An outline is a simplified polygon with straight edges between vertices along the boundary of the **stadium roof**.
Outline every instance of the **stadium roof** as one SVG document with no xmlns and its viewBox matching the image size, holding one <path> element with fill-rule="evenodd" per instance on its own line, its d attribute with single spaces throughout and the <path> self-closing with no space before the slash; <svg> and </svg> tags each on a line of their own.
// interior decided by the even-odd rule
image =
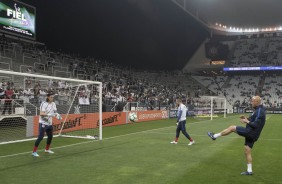
<svg viewBox="0 0 282 184">
<path fill-rule="evenodd" d="M 282 5 L 282 0 L 227 0 L 229 1 L 224 0 L 172 0 L 187 10 L 190 14 L 201 20 L 209 26 L 217 24 L 218 25 L 226 26 L 227 29 L 234 28 L 239 28 L 256 30 L 259 29 L 270 29 L 274 30 L 276 28 L 278 31 L 279 27 L 282 31 L 282 13 L 281 9 Z"/>
</svg>

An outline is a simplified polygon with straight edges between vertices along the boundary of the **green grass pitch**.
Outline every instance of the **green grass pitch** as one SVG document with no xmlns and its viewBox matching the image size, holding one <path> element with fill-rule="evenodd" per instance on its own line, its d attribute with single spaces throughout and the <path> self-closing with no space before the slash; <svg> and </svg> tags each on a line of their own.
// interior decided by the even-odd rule
<svg viewBox="0 0 282 184">
<path fill-rule="evenodd" d="M 221 184 L 234 183 L 264 183 L 269 184 L 282 183 L 282 128 L 281 115 L 267 115 L 267 122 L 259 141 L 255 144 L 252 152 L 254 176 L 241 176 L 240 172 L 247 170 L 243 150 L 244 139 L 235 134 L 212 141 L 206 134 L 207 130 L 217 132 L 232 124 L 240 125 L 238 115 L 232 115 L 225 118 L 218 118 L 212 121 L 208 120 L 188 118 L 187 129 L 196 142 L 194 146 L 187 146 L 188 142 L 182 134 L 177 145 L 170 144 L 175 135 L 175 119 L 133 124 L 103 128 L 103 141 L 91 141 L 82 139 L 66 138 L 54 138 L 52 147 L 55 154 L 51 156 L 42 152 L 45 145 L 45 140 L 40 144 L 39 158 L 32 158 L 31 153 L 34 141 L 4 145 L 0 145 L 0 184 L 28 184 L 32 183 L 69 184 L 148 184 L 184 184 L 188 183 L 192 184 L 209 183 Z"/>
</svg>

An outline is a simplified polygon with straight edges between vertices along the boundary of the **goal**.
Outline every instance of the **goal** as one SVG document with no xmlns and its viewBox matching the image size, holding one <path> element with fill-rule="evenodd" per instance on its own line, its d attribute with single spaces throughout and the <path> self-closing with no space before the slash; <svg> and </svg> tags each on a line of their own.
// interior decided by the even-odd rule
<svg viewBox="0 0 282 184">
<path fill-rule="evenodd" d="M 47 93 L 51 92 L 55 94 L 54 102 L 56 103 L 58 113 L 63 117 L 60 121 L 53 116 L 53 126 L 54 136 L 81 138 L 102 140 L 102 83 L 95 81 L 56 77 L 51 76 L 0 70 L 0 78 L 1 82 L 0 91 L 1 104 L 0 109 L 0 144 L 4 144 L 32 140 L 38 136 L 40 105 L 46 98 Z M 9 90 L 13 91 L 12 98 L 8 98 L 4 93 Z"/>
<path fill-rule="evenodd" d="M 202 96 L 198 98 L 195 98 L 193 102 L 195 117 L 202 118 L 210 118 L 212 121 L 214 117 L 215 118 L 222 117 L 226 118 L 226 113 L 227 109 L 226 104 L 227 103 L 226 98 L 214 96 Z"/>
</svg>

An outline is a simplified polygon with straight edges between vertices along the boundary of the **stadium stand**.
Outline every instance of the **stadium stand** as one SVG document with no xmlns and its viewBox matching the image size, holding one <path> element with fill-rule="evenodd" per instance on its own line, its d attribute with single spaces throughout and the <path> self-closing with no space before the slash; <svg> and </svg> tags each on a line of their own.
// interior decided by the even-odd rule
<svg viewBox="0 0 282 184">
<path fill-rule="evenodd" d="M 282 82 L 282 76 L 280 75 L 273 74 L 265 77 L 264 87 L 262 91 L 263 101 L 264 99 L 264 104 L 266 107 L 277 108 L 281 108 L 282 106 L 282 85 L 281 80 Z"/>
<path fill-rule="evenodd" d="M 261 76 L 251 75 L 238 75 L 234 76 L 193 76 L 193 77 L 205 86 L 212 91 L 216 92 L 217 96 L 226 97 L 227 101 L 228 101 L 229 105 L 234 106 L 245 106 L 245 107 L 249 106 L 249 100 L 252 96 L 256 94 L 259 85 L 260 77 Z"/>
<path fill-rule="evenodd" d="M 18 71 L 16 72 L 33 73 L 61 77 L 82 79 L 85 80 L 94 80 L 103 82 L 103 99 L 104 105 L 114 106 L 116 104 L 120 103 L 123 105 L 128 102 L 138 102 L 142 105 L 152 109 L 160 109 L 160 106 L 173 106 L 176 97 L 182 97 L 185 102 L 191 101 L 191 97 L 197 97 L 204 94 L 211 93 L 207 88 L 200 84 L 189 75 L 184 74 L 180 71 L 170 72 L 162 72 L 158 71 L 154 72 L 140 71 L 122 66 L 118 66 L 106 61 L 95 60 L 94 58 L 82 58 L 77 55 L 60 52 L 55 52 L 48 50 L 44 44 L 30 43 L 25 41 L 9 38 L 3 35 L 0 39 L 1 50 L 1 62 L 0 69 Z M 69 103 L 69 98 L 73 95 L 71 91 L 72 86 L 64 81 L 57 81 L 47 80 L 37 81 L 31 78 L 16 78 L 11 79 L 6 76 L 0 76 L 1 83 L 0 87 L 3 92 L 8 86 L 12 88 L 14 92 L 14 99 L 29 103 L 37 107 L 45 98 L 48 91 L 51 90 L 57 94 L 56 102 L 63 105 Z M 86 98 L 88 103 L 97 103 L 97 97 L 95 90 L 85 89 L 81 89 L 78 95 L 78 103 L 80 98 Z M 3 94 L 0 98 L 5 98 Z M 181 83 L 186 85 L 180 85 Z"/>
<path fill-rule="evenodd" d="M 61 51 L 55 52 L 47 49 L 44 44 L 32 43 L 3 36 L 0 37 L 0 69 L 54 76 L 87 80 L 94 80 L 103 82 L 103 102 L 105 106 L 111 106 L 105 111 L 116 110 L 122 110 L 122 107 L 128 102 L 138 102 L 141 106 L 145 106 L 149 109 L 158 109 L 162 106 L 170 107 L 174 105 L 175 98 L 180 97 L 188 103 L 200 106 L 209 106 L 197 98 L 202 95 L 212 95 L 226 98 L 229 106 L 249 106 L 249 98 L 253 95 L 259 92 L 262 96 L 267 107 L 281 107 L 282 103 L 282 84 L 280 75 L 248 75 L 238 74 L 229 76 L 225 74 L 215 75 L 184 74 L 179 71 L 172 72 L 158 71 L 140 71 L 127 67 L 115 65 L 107 61 L 96 60 L 93 58 L 83 58 L 75 54 L 66 54 Z M 4 99 L 4 93 L 8 85 L 12 88 L 14 93 L 14 99 L 23 101 L 37 107 L 44 100 L 47 93 L 51 88 L 58 96 L 56 100 L 57 103 L 63 105 L 69 103 L 69 98 L 73 95 L 70 89 L 72 86 L 64 81 L 55 81 L 49 80 L 36 81 L 30 78 L 16 78 L 12 79 L 6 76 L 0 76 L 0 98 Z M 229 66 L 260 66 L 281 65 L 282 38 L 253 38 L 251 39 L 239 39 L 236 41 L 235 48 L 229 62 Z M 78 104 L 80 98 L 86 98 L 88 104 L 93 104 L 97 103 L 97 89 L 92 90 L 82 88 L 78 94 Z M 113 109 L 113 106 L 118 108 Z"/>
<path fill-rule="evenodd" d="M 281 58 L 282 44 L 282 38 L 276 37 L 274 38 L 265 38 L 245 39 L 241 39 L 236 41 L 236 48 L 231 59 L 230 66 L 238 67 L 267 66 L 281 66 L 282 64 Z"/>
</svg>

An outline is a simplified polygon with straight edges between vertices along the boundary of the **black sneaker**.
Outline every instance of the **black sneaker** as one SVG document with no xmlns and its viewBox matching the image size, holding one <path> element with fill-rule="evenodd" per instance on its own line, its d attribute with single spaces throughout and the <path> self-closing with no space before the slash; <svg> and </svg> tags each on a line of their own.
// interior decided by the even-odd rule
<svg viewBox="0 0 282 184">
<path fill-rule="evenodd" d="M 251 172 L 245 171 L 247 172 L 242 172 L 241 175 L 253 175 L 253 173 Z"/>
<path fill-rule="evenodd" d="M 207 132 L 208 135 L 212 140 L 216 140 L 215 136 L 214 138 L 214 133 L 210 132 Z"/>
</svg>

